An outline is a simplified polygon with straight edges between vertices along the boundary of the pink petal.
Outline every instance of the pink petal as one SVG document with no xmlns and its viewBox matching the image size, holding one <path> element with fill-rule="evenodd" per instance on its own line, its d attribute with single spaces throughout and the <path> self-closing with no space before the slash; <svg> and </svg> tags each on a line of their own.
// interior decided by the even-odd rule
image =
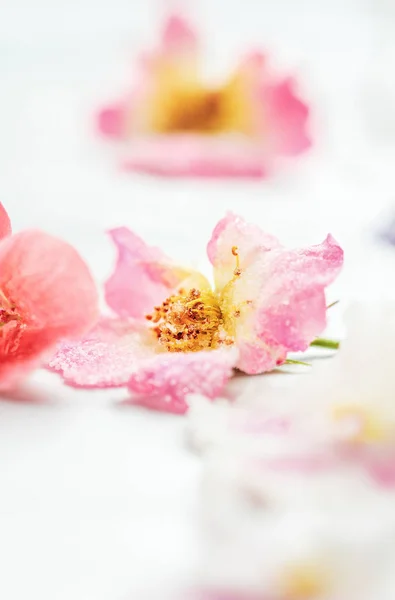
<svg viewBox="0 0 395 600">
<path fill-rule="evenodd" d="M 261 77 L 266 64 L 266 58 L 264 54 L 259 50 L 255 50 L 243 56 L 240 64 L 239 69 L 243 71 L 247 70 L 255 76 L 253 77 Z"/>
<path fill-rule="evenodd" d="M 136 138 L 131 146 L 127 158 L 122 162 L 123 169 L 157 175 L 177 177 L 193 176 L 200 177 L 224 177 L 261 178 L 267 175 L 266 167 L 262 153 L 261 144 L 246 137 L 222 137 L 199 135 L 179 134 L 153 136 L 142 138 Z"/>
<path fill-rule="evenodd" d="M 238 342 L 241 355 L 237 366 L 248 373 L 267 371 L 284 361 L 288 351 L 304 351 L 314 339 L 321 334 L 326 325 L 326 312 L 325 289 L 337 276 L 343 264 L 343 251 L 330 235 L 322 244 L 304 249 L 291 250 L 275 249 L 262 255 L 245 275 L 245 287 L 243 291 L 243 273 L 237 283 L 240 298 L 241 293 L 248 295 L 249 279 L 251 288 L 256 294 L 256 281 L 262 282 L 258 296 L 252 298 L 253 304 L 250 315 L 248 339 L 242 339 L 243 331 L 238 332 Z M 251 335 L 255 336 L 255 341 L 251 341 Z"/>
<path fill-rule="evenodd" d="M 287 349 L 273 340 L 268 340 L 266 344 L 257 338 L 255 333 L 255 338 L 250 341 L 244 339 L 240 335 L 237 343 L 240 355 L 237 367 L 242 371 L 249 374 L 258 374 L 272 371 L 275 367 L 284 363 L 287 356 Z"/>
<path fill-rule="evenodd" d="M 76 250 L 66 242 L 40 231 L 29 230 L 14 235 L 3 240 L 0 245 L 0 288 L 6 297 L 13 302 L 29 324 L 37 328 L 56 330 L 62 335 L 74 336 L 87 329 L 97 317 L 98 294 L 93 280 L 88 268 Z"/>
<path fill-rule="evenodd" d="M 314 475 L 323 471 L 338 469 L 339 465 L 338 459 L 330 454 L 327 455 L 324 453 L 315 455 L 315 454 L 295 456 L 283 456 L 271 458 L 266 458 L 258 462 L 261 469 L 273 471 L 277 473 L 282 473 L 293 472 L 305 475 Z"/>
<path fill-rule="evenodd" d="M 304 102 L 297 98 L 293 90 L 294 84 L 293 79 L 286 79 L 279 84 L 265 85 L 261 92 L 262 109 L 264 114 L 266 131 L 269 153 L 275 155 L 279 154 L 292 156 L 303 152 L 311 146 L 311 141 L 306 129 L 309 112 L 308 106 Z"/>
<path fill-rule="evenodd" d="M 378 485 L 386 489 L 394 489 L 395 485 L 395 456 L 393 443 L 384 444 L 366 444 L 355 447 L 342 447 L 340 455 L 341 460 L 352 461 L 359 466 L 363 466 L 369 475 L 374 481 Z"/>
<path fill-rule="evenodd" d="M 247 268 L 250 263 L 256 259 L 258 253 L 262 253 L 280 247 L 280 243 L 275 237 L 265 233 L 257 226 L 247 223 L 239 216 L 229 212 L 224 218 L 219 221 L 214 230 L 207 247 L 208 257 L 214 268 L 215 281 L 217 289 L 220 290 L 232 279 L 236 264 L 236 259 L 232 252 L 232 248 L 237 247 L 241 269 Z"/>
<path fill-rule="evenodd" d="M 392 456 L 383 458 L 380 460 L 377 459 L 367 463 L 367 469 L 370 475 L 376 483 L 386 489 L 394 489 L 395 485 L 395 460 L 393 454 Z"/>
<path fill-rule="evenodd" d="M 107 304 L 121 317 L 143 318 L 146 314 L 151 313 L 155 305 L 164 301 L 180 280 L 175 268 L 171 266 L 168 258 L 157 248 L 147 246 L 144 241 L 126 227 L 122 227 L 108 231 L 118 250 L 117 264 L 114 272 L 105 285 L 105 296 Z"/>
<path fill-rule="evenodd" d="M 60 374 L 67 384 L 75 387 L 94 388 L 119 387 L 127 384 L 131 374 L 141 360 L 151 355 L 153 351 L 140 328 L 130 321 L 104 318 L 84 337 L 74 342 L 62 343 L 47 365 L 49 369 Z"/>
<path fill-rule="evenodd" d="M 100 110 L 97 116 L 97 124 L 99 132 L 108 137 L 117 138 L 122 138 L 125 132 L 126 108 L 124 103 L 120 103 L 107 106 Z"/>
<path fill-rule="evenodd" d="M 130 379 L 128 386 L 131 391 L 139 395 L 135 403 L 157 410 L 182 414 L 188 410 L 186 399 L 187 394 L 200 393 L 212 399 L 219 395 L 230 377 L 237 358 L 237 352 L 233 349 L 205 351 L 193 353 L 168 353 L 160 354 L 142 363 Z"/>
<path fill-rule="evenodd" d="M 213 265 L 217 291 L 221 290 L 233 280 L 229 300 L 235 309 L 240 309 L 242 318 L 236 324 L 236 340 L 240 353 L 239 368 L 249 373 L 258 373 L 273 369 L 277 365 L 283 363 L 289 351 L 304 350 L 324 329 L 326 322 L 326 306 L 324 290 L 335 278 L 340 270 L 343 260 L 343 251 L 330 235 L 321 245 L 305 249 L 289 250 L 282 248 L 277 239 L 262 232 L 257 226 L 249 224 L 239 217 L 230 213 L 217 224 L 207 248 L 209 258 Z M 235 282 L 234 273 L 237 262 L 231 250 L 236 246 L 241 276 Z"/>
<path fill-rule="evenodd" d="M 162 37 L 162 51 L 174 54 L 179 54 L 195 52 L 197 50 L 198 40 L 197 35 L 190 23 L 188 23 L 180 14 L 172 14 L 167 20 L 164 27 Z"/>
<path fill-rule="evenodd" d="M 9 217 L 3 205 L 0 202 L 0 239 L 1 239 L 11 234 L 11 225 Z"/>
<path fill-rule="evenodd" d="M 130 92 L 121 100 L 112 104 L 107 105 L 98 111 L 96 118 L 96 125 L 99 132 L 103 135 L 110 138 L 121 141 L 125 141 L 138 132 L 139 128 L 144 128 L 144 119 L 142 119 L 149 96 L 150 90 L 152 83 L 151 65 L 143 64 L 136 75 L 134 83 Z"/>
<path fill-rule="evenodd" d="M 40 231 L 27 231 L 5 238 L 0 244 L 0 289 L 7 303 L 14 306 L 20 317 L 20 321 L 12 321 L 2 328 L 0 342 L 0 377 L 4 385 L 11 383 L 24 371 L 29 369 L 37 363 L 42 353 L 46 351 L 62 337 L 78 335 L 84 332 L 97 318 L 97 291 L 93 280 L 87 267 L 78 254 L 69 244 Z"/>
<path fill-rule="evenodd" d="M 116 139 L 124 139 L 136 134 L 146 128 L 146 106 L 151 100 L 152 88 L 156 75 L 156 69 L 164 64 L 176 65 L 190 71 L 195 61 L 195 55 L 197 51 L 197 37 L 191 26 L 179 15 L 175 14 L 169 17 L 165 24 L 160 44 L 155 50 L 141 53 L 139 57 L 134 81 L 130 92 L 120 101 L 102 108 L 98 113 L 96 119 L 98 131 L 104 136 Z"/>
</svg>

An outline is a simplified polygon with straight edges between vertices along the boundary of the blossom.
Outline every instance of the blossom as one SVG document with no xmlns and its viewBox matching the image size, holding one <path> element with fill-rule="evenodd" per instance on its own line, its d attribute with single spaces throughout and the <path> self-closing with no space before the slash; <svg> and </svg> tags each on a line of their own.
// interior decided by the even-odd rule
<svg viewBox="0 0 395 600">
<path fill-rule="evenodd" d="M 39 365 L 44 356 L 61 338 L 81 335 L 97 318 L 97 293 L 95 285 L 87 267 L 78 254 L 69 244 L 40 231 L 28 230 L 12 235 L 7 214 L 1 206 L 0 215 L 0 235 L 4 236 L 0 243 L 0 389 L 8 388 L 24 377 L 33 368 Z"/>
<path fill-rule="evenodd" d="M 9 217 L 5 209 L 1 203 L 0 204 L 0 239 L 4 238 L 5 237 L 10 234 L 11 234 L 11 225 Z"/>
<path fill-rule="evenodd" d="M 158 47 L 139 58 L 139 74 L 131 91 L 122 99 L 103 108 L 98 115 L 98 128 L 103 135 L 128 143 L 122 163 L 126 169 L 163 175 L 178 176 L 192 175 L 197 176 L 263 177 L 269 173 L 277 156 L 296 156 L 310 147 L 310 141 L 306 128 L 309 110 L 305 103 L 297 98 L 294 91 L 295 83 L 292 77 L 278 80 L 271 71 L 264 56 L 257 51 L 243 57 L 227 81 L 219 84 L 210 84 L 203 79 L 199 62 L 200 41 L 192 26 L 175 13 L 166 21 Z"/>
<path fill-rule="evenodd" d="M 351 305 L 346 314 L 347 336 L 333 360 L 320 362 L 311 376 L 288 388 L 284 385 L 278 390 L 251 384 L 243 397 L 233 404 L 223 401 L 212 404 L 203 398 L 194 397 L 190 414 L 193 442 L 201 449 L 209 446 L 203 483 L 203 531 L 208 532 L 199 571 L 202 575 L 202 600 L 262 600 L 268 598 L 279 600 L 337 600 L 341 598 L 357 598 L 367 600 L 374 597 L 389 599 L 394 596 L 393 568 L 395 521 L 394 505 L 395 481 L 395 436 L 394 383 L 392 362 L 395 330 L 395 309 L 389 302 Z"/>
<path fill-rule="evenodd" d="M 319 245 L 301 249 L 287 250 L 273 237 L 262 232 L 257 226 L 248 224 L 241 218 L 230 213 L 217 224 L 208 245 L 208 257 L 213 267 L 214 288 L 201 273 L 176 266 L 159 250 L 146 245 L 140 238 L 126 228 L 111 229 L 110 235 L 118 250 L 116 269 L 104 286 L 108 306 L 117 314 L 117 318 L 104 318 L 83 340 L 63 344 L 49 363 L 50 368 L 61 373 L 68 384 L 85 387 L 107 387 L 127 385 L 143 404 L 159 409 L 182 413 L 187 410 L 186 395 L 190 393 L 202 393 L 210 398 L 218 396 L 235 367 L 249 374 L 264 373 L 286 362 L 288 351 L 305 350 L 322 331 L 326 323 L 325 289 L 337 276 L 343 262 L 343 251 L 330 235 Z"/>
<path fill-rule="evenodd" d="M 395 331 L 395 311 L 391 303 L 353 304 L 346 313 L 347 335 L 334 359 L 317 364 L 311 376 L 290 387 L 284 386 L 270 387 L 270 383 L 247 386 L 237 405 L 233 406 L 224 400 L 212 405 L 205 398 L 197 396 L 190 400 L 189 431 L 190 440 L 195 449 L 202 451 L 217 449 L 225 452 L 236 451 L 241 455 L 266 456 L 274 452 L 280 456 L 282 463 L 292 470 L 296 465 L 305 472 L 317 464 L 317 455 L 324 464 L 340 468 L 347 463 L 365 474 L 373 484 L 386 489 L 395 489 L 395 410 L 393 400 L 395 392 L 392 360 Z"/>
<path fill-rule="evenodd" d="M 209 454 L 203 479 L 203 530 L 206 534 L 199 571 L 202 575 L 202 587 L 212 589 L 212 595 L 207 594 L 207 598 L 241 599 L 316 600 L 335 600 L 354 597 L 370 599 L 383 581 L 393 584 L 391 567 L 394 548 L 395 517 L 393 508 L 394 494 L 374 485 L 349 464 L 316 460 L 312 469 L 300 468 L 296 461 L 289 467 L 280 462 L 278 457 L 266 452 L 252 460 L 236 453 L 222 452 Z M 378 571 L 369 567 L 380 556 Z M 220 594 L 218 590 L 229 590 L 229 596 Z M 390 593 L 379 597 L 391 598 L 394 592 Z"/>
<path fill-rule="evenodd" d="M 346 315 L 346 323 L 348 327 L 348 336 L 337 356 L 331 362 L 331 366 L 323 364 L 317 370 L 316 375 L 298 393 L 301 415 L 308 415 L 316 422 L 320 419 L 322 436 L 321 445 L 343 462 L 350 461 L 364 470 L 376 484 L 388 489 L 395 489 L 395 413 L 393 400 L 395 391 L 392 360 L 395 330 L 395 311 L 391 302 L 356 303 L 350 307 Z M 320 396 L 320 414 L 313 406 L 319 392 Z M 314 440 L 311 428 L 309 437 Z M 315 445 L 311 445 L 310 450 L 317 446 L 317 439 Z"/>
</svg>

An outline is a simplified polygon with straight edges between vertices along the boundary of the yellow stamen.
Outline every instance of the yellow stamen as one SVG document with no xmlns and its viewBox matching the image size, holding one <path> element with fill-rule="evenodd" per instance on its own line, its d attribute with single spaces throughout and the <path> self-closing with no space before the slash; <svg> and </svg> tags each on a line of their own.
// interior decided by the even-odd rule
<svg viewBox="0 0 395 600">
<path fill-rule="evenodd" d="M 161 345 L 169 352 L 191 352 L 216 348 L 221 345 L 233 345 L 236 328 L 235 321 L 243 316 L 244 308 L 252 303 L 248 300 L 235 303 L 233 297 L 234 285 L 242 274 L 238 246 L 232 246 L 231 251 L 236 261 L 236 267 L 233 273 L 233 277 L 219 294 L 214 293 L 209 287 L 179 289 L 177 293 L 169 297 L 159 306 L 154 307 L 153 313 L 146 316 L 146 319 L 152 323 L 152 329 Z"/>
<path fill-rule="evenodd" d="M 235 255 L 236 261 L 236 267 L 234 271 L 234 275 L 235 277 L 239 277 L 241 275 L 240 260 L 239 256 L 238 247 L 237 246 L 233 246 L 232 249 L 232 253 L 234 257 Z"/>
<path fill-rule="evenodd" d="M 12 321 L 21 321 L 21 317 L 17 311 L 16 307 L 13 303 L 9 301 L 2 290 L 0 290 L 0 327 L 4 326 Z"/>
<path fill-rule="evenodd" d="M 323 573 L 313 566 L 309 565 L 303 565 L 298 567 L 294 567 L 287 572 L 282 583 L 282 588 L 284 596 L 287 600 L 318 600 L 327 590 L 327 583 Z"/>
<path fill-rule="evenodd" d="M 232 246 L 231 251 L 236 263 L 232 278 L 226 284 L 221 291 L 219 300 L 220 302 L 225 328 L 229 335 L 235 336 L 236 328 L 235 318 L 237 320 L 246 315 L 246 307 L 250 307 L 252 304 L 252 300 L 243 300 L 239 302 L 235 302 L 235 286 L 236 282 L 240 281 L 243 271 L 241 267 L 239 250 L 237 246 Z"/>
<path fill-rule="evenodd" d="M 233 246 L 232 249 L 232 254 L 237 257 L 238 257 L 239 253 L 238 252 L 238 248 L 237 246 Z"/>
<path fill-rule="evenodd" d="M 213 293 L 209 291 L 202 292 L 196 288 L 189 291 L 179 290 L 179 294 L 171 296 L 155 309 L 153 315 L 147 315 L 147 319 L 151 321 L 154 325 L 153 329 L 160 343 L 170 352 L 191 352 L 215 348 L 222 344 L 232 344 L 234 340 L 227 336 L 224 330 L 221 310 L 217 299 Z"/>
<path fill-rule="evenodd" d="M 355 419 L 358 422 L 359 426 L 358 430 L 351 436 L 351 441 L 358 443 L 368 443 L 384 441 L 387 433 L 384 424 L 370 411 L 366 410 L 362 407 L 357 405 L 345 405 L 336 407 L 333 412 L 334 419 L 340 421 Z"/>
</svg>

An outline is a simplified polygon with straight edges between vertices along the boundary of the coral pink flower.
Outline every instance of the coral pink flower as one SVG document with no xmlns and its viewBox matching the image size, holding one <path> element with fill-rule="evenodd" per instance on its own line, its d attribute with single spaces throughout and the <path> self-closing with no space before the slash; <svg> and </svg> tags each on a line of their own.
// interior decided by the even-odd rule
<svg viewBox="0 0 395 600">
<path fill-rule="evenodd" d="M 6 211 L 1 203 L 0 204 L 0 239 L 1 239 L 5 237 L 10 234 L 11 234 L 11 225 L 9 217 Z"/>
<path fill-rule="evenodd" d="M 249 374 L 268 371 L 285 362 L 289 351 L 305 350 L 325 328 L 326 319 L 325 287 L 335 279 L 343 263 L 343 252 L 330 235 L 321 245 L 287 251 L 274 237 L 264 234 L 257 226 L 248 224 L 234 214 L 228 214 L 216 227 L 208 246 L 208 255 L 214 269 L 214 289 L 203 275 L 174 266 L 158 249 L 150 247 L 125 227 L 109 232 L 118 249 L 118 259 L 115 271 L 105 285 L 107 304 L 118 314 L 118 319 L 105 319 L 80 342 L 64 344 L 50 362 L 50 368 L 61 373 L 68 384 L 77 386 L 102 387 L 128 385 L 130 390 L 139 396 L 141 402 L 154 408 L 176 412 L 186 412 L 185 396 L 189 393 L 202 393 L 210 398 L 217 397 L 235 367 Z"/>
<path fill-rule="evenodd" d="M 139 62 L 140 72 L 134 87 L 128 95 L 119 101 L 102 109 L 98 116 L 99 130 L 105 135 L 128 143 L 122 165 L 128 169 L 163 175 L 178 176 L 192 175 L 206 176 L 264 177 L 271 170 L 277 156 L 294 156 L 306 150 L 311 145 L 306 129 L 309 108 L 294 94 L 294 83 L 292 79 L 277 80 L 270 71 L 263 56 L 258 53 L 245 55 L 227 82 L 214 86 L 204 82 L 199 64 L 199 40 L 192 27 L 179 16 L 173 15 L 166 22 L 158 48 L 154 52 L 143 56 Z"/>
<path fill-rule="evenodd" d="M 68 244 L 45 233 L 31 230 L 7 236 L 0 243 L 0 389 L 9 388 L 41 362 L 44 353 L 48 352 L 61 338 L 80 335 L 93 324 L 97 316 L 97 290 L 88 269 L 76 251 Z M 0 233 L 10 233 L 9 221 L 2 209 L 0 216 Z"/>
</svg>

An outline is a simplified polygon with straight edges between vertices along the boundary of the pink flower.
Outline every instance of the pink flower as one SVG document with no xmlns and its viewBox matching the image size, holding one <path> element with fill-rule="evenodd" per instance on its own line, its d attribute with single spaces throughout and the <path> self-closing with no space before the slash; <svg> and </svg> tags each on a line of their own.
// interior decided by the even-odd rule
<svg viewBox="0 0 395 600">
<path fill-rule="evenodd" d="M 97 316 L 97 290 L 88 269 L 76 251 L 68 244 L 45 233 L 30 230 L 12 235 L 8 217 L 0 205 L 0 234 L 3 238 L 0 242 L 0 389 L 8 388 L 25 376 L 30 370 L 39 365 L 43 357 L 61 338 L 80 335 L 93 324 Z"/>
<path fill-rule="evenodd" d="M 235 367 L 247 373 L 262 373 L 284 363 L 289 351 L 305 350 L 322 331 L 326 323 L 325 287 L 335 279 L 343 263 L 343 252 L 330 235 L 321 245 L 288 251 L 273 237 L 263 233 L 257 226 L 248 224 L 234 214 L 228 214 L 216 227 L 208 246 L 208 255 L 214 270 L 214 289 L 202 274 L 177 267 L 159 250 L 148 246 L 132 232 L 123 227 L 109 232 L 118 249 L 118 261 L 114 272 L 105 285 L 106 301 L 117 315 L 118 319 L 104 319 L 82 341 L 62 345 L 48 366 L 61 373 L 69 385 L 88 387 L 128 386 L 131 391 L 139 395 L 139 401 L 154 408 L 180 413 L 187 411 L 186 394 L 199 392 L 212 399 L 220 393 Z"/>
<path fill-rule="evenodd" d="M 294 93 L 295 82 L 290 78 L 277 80 L 268 68 L 265 58 L 258 52 L 244 56 L 229 79 L 220 85 L 208 85 L 203 79 L 199 62 L 199 39 L 192 27 L 178 15 L 173 15 L 166 21 L 158 48 L 139 59 L 139 75 L 130 93 L 122 99 L 102 109 L 98 116 L 98 128 L 103 135 L 129 143 L 122 165 L 131 170 L 171 176 L 194 176 L 265 177 L 272 168 L 277 156 L 297 156 L 311 146 L 306 130 L 309 109 Z"/>
<path fill-rule="evenodd" d="M 1 203 L 0 204 L 0 239 L 1 239 L 11 234 L 11 225 L 9 217 L 5 209 Z"/>
</svg>

